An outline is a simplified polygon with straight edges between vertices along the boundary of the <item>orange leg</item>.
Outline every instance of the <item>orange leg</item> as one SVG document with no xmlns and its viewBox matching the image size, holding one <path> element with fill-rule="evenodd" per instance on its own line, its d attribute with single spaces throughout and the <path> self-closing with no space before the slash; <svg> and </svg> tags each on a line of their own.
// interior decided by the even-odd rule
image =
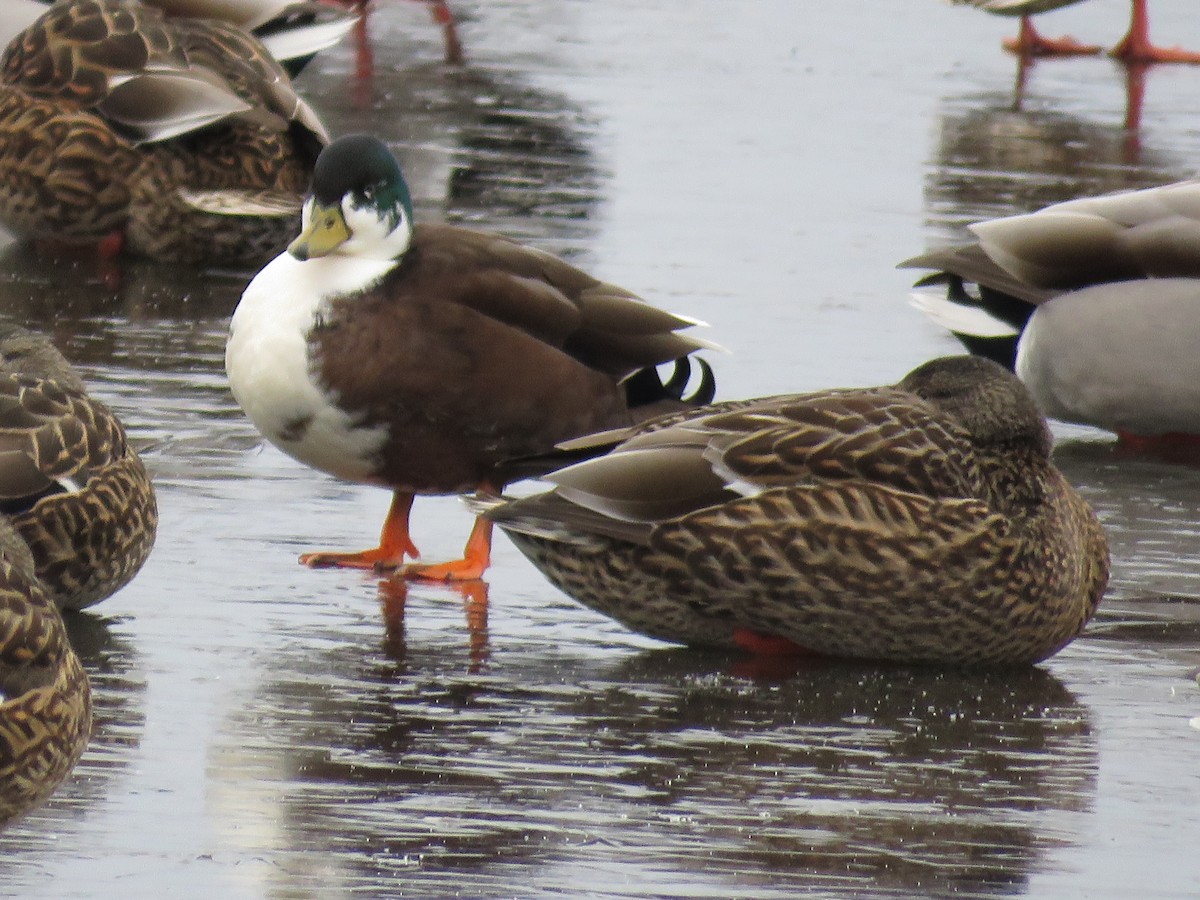
<svg viewBox="0 0 1200 900">
<path fill-rule="evenodd" d="M 1002 43 L 1006 50 L 1024 58 L 1048 56 L 1091 55 L 1101 52 L 1100 46 L 1082 44 L 1069 37 L 1053 39 L 1043 37 L 1036 31 L 1030 16 L 1022 16 L 1019 36 L 1014 39 L 1007 39 Z"/>
<path fill-rule="evenodd" d="M 1184 50 L 1178 47 L 1163 48 L 1153 45 L 1149 38 L 1147 0 L 1132 0 L 1132 11 L 1130 29 L 1120 43 L 1111 51 L 1110 55 L 1125 62 L 1179 63 L 1200 64 L 1200 53 Z"/>
<path fill-rule="evenodd" d="M 428 581 L 464 581 L 480 579 L 490 564 L 490 557 L 492 538 L 492 522 L 484 517 L 477 518 L 464 550 L 463 558 L 439 564 L 412 564 L 405 567 L 402 574 L 405 578 Z"/>
<path fill-rule="evenodd" d="M 735 644 L 741 649 L 756 655 L 813 656 L 814 652 L 789 639 L 780 636 L 767 634 L 744 628 L 735 628 L 732 636 Z"/>
<path fill-rule="evenodd" d="M 383 527 L 378 547 L 358 552 L 316 552 L 303 554 L 300 558 L 300 563 L 314 568 L 333 567 L 368 569 L 385 569 L 401 567 L 406 556 L 415 558 L 420 556 L 409 535 L 409 516 L 413 500 L 413 494 L 395 492 Z"/>
</svg>

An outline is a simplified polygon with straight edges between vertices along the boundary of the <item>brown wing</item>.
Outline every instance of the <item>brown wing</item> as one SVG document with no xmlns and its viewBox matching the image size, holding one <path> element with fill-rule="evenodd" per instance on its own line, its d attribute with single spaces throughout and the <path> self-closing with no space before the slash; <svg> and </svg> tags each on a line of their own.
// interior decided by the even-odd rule
<svg viewBox="0 0 1200 900">
<path fill-rule="evenodd" d="M 644 366 L 671 361 L 709 345 L 703 340 L 678 333 L 696 324 L 693 320 L 661 310 L 620 287 L 600 281 L 552 255 L 502 238 L 450 226 L 425 225 L 417 227 L 413 243 L 415 258 L 405 274 L 416 285 L 436 281 L 438 294 L 447 302 L 465 306 L 559 348 L 589 367 L 621 379 Z"/>
<path fill-rule="evenodd" d="M 718 404 L 693 414 L 667 417 L 670 424 L 653 423 L 606 455 L 563 469 L 547 477 L 571 501 L 623 521 L 662 521 L 771 487 L 845 480 L 861 481 L 932 497 L 977 496 L 981 490 L 972 447 L 961 429 L 938 411 L 912 395 L 889 387 L 774 397 L 746 403 Z"/>
<path fill-rule="evenodd" d="M 239 96 L 248 101 L 253 109 L 242 117 L 278 132 L 287 131 L 293 122 L 310 135 L 306 145 L 314 161 L 319 149 L 329 141 L 328 134 L 314 111 L 296 92 L 286 72 L 257 39 L 234 25 L 219 21 L 182 19 L 175 22 L 181 44 L 191 67 L 213 72 Z"/>
<path fill-rule="evenodd" d="M 732 600 L 752 586 L 786 585 L 791 596 L 813 600 L 828 596 L 832 584 L 845 596 L 898 599 L 937 591 L 937 586 L 985 584 L 999 572 L 1006 555 L 1010 525 L 978 500 L 932 498 L 873 483 L 853 480 L 777 488 L 655 526 L 650 545 L 658 552 L 647 558 L 671 577 L 695 582 Z"/>
<path fill-rule="evenodd" d="M 176 40 L 174 30 L 160 11 L 130 0 L 74 0 L 56 4 L 9 44 L 0 63 L 5 83 L 19 87 L 28 94 L 72 103 L 78 109 L 92 108 L 110 93 L 110 77 L 144 69 L 151 60 L 163 66 L 182 70 L 187 68 L 186 56 Z"/>
<path fill-rule="evenodd" d="M 444 226 L 419 226 L 402 264 L 367 295 L 335 300 L 324 324 L 314 330 L 315 356 L 324 379 L 343 407 L 361 414 L 367 423 L 387 423 L 396 437 L 387 450 L 389 468 L 429 490 L 449 491 L 473 485 L 499 461 L 547 452 L 560 440 L 630 423 L 624 393 L 618 382 L 632 362 L 656 362 L 688 353 L 699 343 L 673 331 L 690 324 L 630 297 L 623 301 L 630 324 L 622 335 L 608 312 L 595 312 L 584 293 L 611 294 L 599 281 L 547 255 L 498 238 Z M 577 338 L 605 333 L 622 352 L 583 355 L 573 350 Z"/>
<path fill-rule="evenodd" d="M 1014 277 L 992 261 L 977 243 L 958 247 L 932 251 L 910 259 L 900 264 L 900 268 L 936 269 L 934 274 L 921 279 L 916 283 L 918 287 L 948 282 L 947 273 L 964 282 L 975 284 L 1036 306 L 1060 294 L 1061 290 L 1038 287 Z M 1018 321 L 1023 321 L 1026 316 L 1022 315 Z"/>
<path fill-rule="evenodd" d="M 9 505 L 28 501 L 54 489 L 57 483 L 69 480 L 83 484 L 91 473 L 124 456 L 127 450 L 124 432 L 105 408 L 79 392 L 66 390 L 51 382 L 20 376 L 10 376 L 0 379 L 0 495 Z"/>
<path fill-rule="evenodd" d="M 143 463 L 129 447 L 123 428 L 107 408 L 80 392 L 29 376 L 0 376 L 0 511 L 9 516 L 33 554 L 38 576 L 60 607 L 81 608 L 104 599 L 133 578 L 150 553 L 156 533 L 157 509 L 153 489 Z"/>
<path fill-rule="evenodd" d="M 967 437 L 955 423 L 928 404 L 906 392 L 890 388 L 838 391 L 776 400 L 706 417 L 697 424 L 710 434 L 708 455 L 718 470 L 762 488 L 804 480 L 835 480 L 857 478 L 932 497 L 958 497 L 971 495 L 975 491 L 974 451 Z"/>
</svg>

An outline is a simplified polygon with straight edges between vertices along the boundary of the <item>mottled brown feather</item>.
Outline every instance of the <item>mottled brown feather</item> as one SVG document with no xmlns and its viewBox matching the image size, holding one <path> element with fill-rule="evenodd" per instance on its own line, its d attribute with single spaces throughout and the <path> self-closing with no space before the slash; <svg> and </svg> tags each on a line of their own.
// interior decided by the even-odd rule
<svg viewBox="0 0 1200 900">
<path fill-rule="evenodd" d="M 105 599 L 133 578 L 148 557 L 154 541 L 158 518 L 154 491 L 145 467 L 129 443 L 120 422 L 105 405 L 91 398 L 67 363 L 45 338 L 8 325 L 0 328 L 0 504 L 33 553 L 39 579 L 61 608 L 80 609 Z M 74 484 L 74 489 L 63 490 L 63 482 Z"/>
<path fill-rule="evenodd" d="M 173 20 L 133 0 L 70 0 L 58 3 L 8 45 L 0 64 L 0 220 L 23 236 L 89 244 L 123 229 L 129 250 L 144 255 L 187 262 L 258 263 L 282 249 L 299 224 L 299 211 L 317 153 L 326 138 L 320 122 L 294 91 L 285 72 L 253 37 L 225 23 L 197 20 Z M 207 127 L 158 143 L 138 144 L 105 116 L 104 107 L 112 89 L 109 78 L 164 66 L 182 70 L 238 95 L 251 109 Z M 181 192 L 218 190 L 271 194 L 287 213 L 268 215 L 217 215 L 190 205 Z"/>
<path fill-rule="evenodd" d="M 6 519 L 0 516 L 0 828 L 44 801 L 70 772 L 86 746 L 91 730 L 91 701 L 87 677 L 68 640 L 63 622 L 53 601 L 38 580 L 28 548 Z"/>
</svg>

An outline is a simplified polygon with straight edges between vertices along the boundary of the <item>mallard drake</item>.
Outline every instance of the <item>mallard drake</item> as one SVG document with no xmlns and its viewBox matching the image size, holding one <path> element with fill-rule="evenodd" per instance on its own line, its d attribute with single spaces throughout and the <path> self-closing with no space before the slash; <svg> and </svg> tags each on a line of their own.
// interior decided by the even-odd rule
<svg viewBox="0 0 1200 900">
<path fill-rule="evenodd" d="M 143 464 L 129 443 L 118 419 L 100 402 L 90 398 L 81 379 L 47 338 L 16 326 L 0 323 L 0 513 L 7 516 L 33 553 L 38 577 L 60 608 L 80 609 L 105 599 L 132 579 L 151 552 L 158 520 L 154 490 Z"/>
<path fill-rule="evenodd" d="M 710 343 L 678 332 L 696 321 L 661 311 L 620 288 L 603 283 L 547 253 L 492 235 L 441 224 L 414 225 L 411 198 L 397 161 L 382 141 L 367 135 L 350 135 L 330 143 L 317 162 L 300 236 L 250 282 L 232 318 L 225 363 L 232 392 L 249 418 L 268 440 L 299 461 L 343 479 L 387 487 L 395 493 L 378 547 L 361 553 L 309 553 L 300 560 L 312 566 L 393 567 L 418 554 L 409 536 L 408 517 L 414 495 L 456 493 L 506 483 L 504 461 L 549 451 L 557 442 L 599 429 L 628 425 L 665 396 L 662 391 L 646 390 L 645 367 L 687 356 Z M 407 575 L 435 579 L 478 577 L 489 563 L 491 523 L 478 519 L 462 559 L 436 566 L 409 566 Z M 700 392 L 711 398 L 711 383 Z"/>
<path fill-rule="evenodd" d="M 1081 0 L 950 0 L 956 4 L 973 6 L 995 14 L 1022 17 L 1019 37 L 1003 41 L 1005 48 L 1021 56 L 1087 55 L 1101 52 L 1102 47 L 1082 44 L 1071 38 L 1048 39 L 1038 34 L 1032 23 L 1031 16 L 1076 4 Z M 1131 25 L 1124 38 L 1110 51 L 1110 55 L 1129 63 L 1175 62 L 1200 64 L 1200 54 L 1176 47 L 1164 48 L 1154 45 L 1149 38 L 1149 30 L 1147 0 L 1131 0 Z"/>
<path fill-rule="evenodd" d="M 934 320 L 953 331 L 971 352 L 989 356 L 1016 370 L 1046 414 L 1057 419 L 1101 427 L 1133 439 L 1175 434 L 1200 435 L 1200 367 L 1191 338 L 1200 328 L 1200 181 L 1186 181 L 1166 186 L 1057 203 L 1036 212 L 972 224 L 975 244 L 930 252 L 901 265 L 937 270 L 917 283 L 919 287 L 946 287 L 946 299 L 923 291 L 913 299 Z"/>
<path fill-rule="evenodd" d="M 297 227 L 300 206 L 318 151 L 328 138 L 314 110 L 296 95 L 285 72 L 257 40 L 234 25 L 212 20 L 173 19 L 135 0 L 61 0 L 11 42 L 0 59 L 0 222 L 21 237 L 65 243 L 117 247 L 160 260 L 239 265 L 259 264 L 281 249 Z"/>
<path fill-rule="evenodd" d="M 43 802 L 69 774 L 85 748 L 91 731 L 91 706 L 88 679 L 69 642 L 61 616 L 36 575 L 30 550 L 5 517 L 0 516 L 0 827 Z"/>
<path fill-rule="evenodd" d="M 520 550 L 559 588 L 586 605 L 652 637 L 689 644 L 799 650 L 828 656 L 945 664 L 1026 664 L 1046 658 L 1077 636 L 1095 611 L 1108 579 L 1106 539 L 1092 511 L 1050 462 L 1051 435 L 1021 382 L 992 361 L 964 356 L 934 360 L 914 370 L 895 386 L 822 392 L 728 402 L 651 421 L 625 434 L 610 453 L 550 473 L 553 490 L 520 500 L 478 499 L 472 505 L 506 531 Z"/>
</svg>

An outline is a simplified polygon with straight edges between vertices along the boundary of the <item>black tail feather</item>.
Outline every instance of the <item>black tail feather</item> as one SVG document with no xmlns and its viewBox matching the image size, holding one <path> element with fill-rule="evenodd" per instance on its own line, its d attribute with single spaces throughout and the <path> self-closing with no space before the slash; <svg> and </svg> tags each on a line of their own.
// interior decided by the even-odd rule
<svg viewBox="0 0 1200 900">
<path fill-rule="evenodd" d="M 691 358 L 686 356 L 675 360 L 673 371 L 667 381 L 662 380 L 655 366 L 650 366 L 637 371 L 623 382 L 629 408 L 634 409 L 666 401 L 692 406 L 702 406 L 711 403 L 715 396 L 716 386 L 714 373 L 705 360 L 697 358 L 695 362 L 700 370 L 700 381 L 691 395 L 684 395 L 693 372 Z"/>
</svg>

